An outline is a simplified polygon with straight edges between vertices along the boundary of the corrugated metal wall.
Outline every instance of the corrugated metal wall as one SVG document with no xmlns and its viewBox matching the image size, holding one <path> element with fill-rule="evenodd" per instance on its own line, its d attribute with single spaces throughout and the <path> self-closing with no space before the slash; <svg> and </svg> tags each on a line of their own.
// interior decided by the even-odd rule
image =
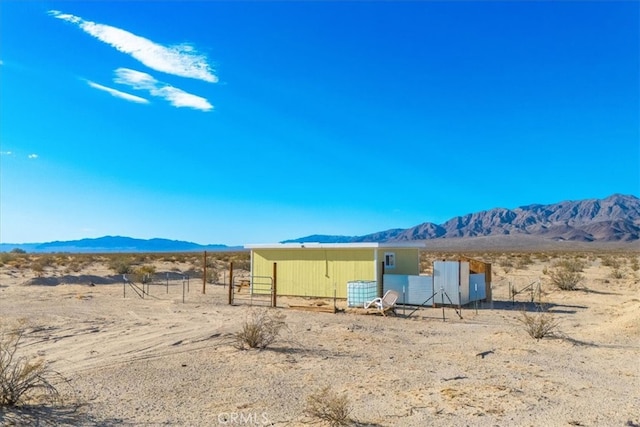
<svg viewBox="0 0 640 427">
<path fill-rule="evenodd" d="M 480 301 L 486 299 L 486 288 L 485 284 L 486 282 L 486 278 L 484 272 L 479 274 L 471 274 L 469 282 L 469 300 L 466 302 Z"/>
<path fill-rule="evenodd" d="M 284 249 L 258 248 L 252 250 L 252 276 L 273 276 L 273 263 L 277 262 L 277 295 L 284 295 L 318 297 L 333 297 L 335 288 L 337 298 L 347 298 L 347 283 L 351 281 L 364 280 L 372 281 L 377 279 L 376 271 L 383 260 L 385 252 L 394 252 L 396 256 L 396 268 L 392 270 L 394 274 L 419 274 L 419 248 L 386 249 L 382 248 L 306 248 Z"/>
<path fill-rule="evenodd" d="M 384 274 L 384 293 L 388 290 L 394 290 L 399 293 L 398 303 L 402 304 L 417 305 L 423 305 L 428 301 L 427 305 L 431 306 L 433 302 L 432 298 L 433 294 L 433 281 L 431 276 L 406 275 Z"/>
<path fill-rule="evenodd" d="M 318 297 L 334 297 L 334 287 L 338 298 L 347 298 L 347 282 L 358 280 L 375 280 L 374 250 L 369 248 L 355 249 L 253 249 L 253 276 L 271 276 L 273 271 L 273 263 L 277 262 L 277 295 L 288 295 Z"/>
<path fill-rule="evenodd" d="M 433 268 L 433 281 L 434 291 L 436 295 L 434 299 L 434 304 L 457 305 L 464 305 L 477 300 L 482 300 L 486 298 L 485 283 L 485 274 L 470 274 L 469 262 L 447 261 L 435 261 Z"/>
<path fill-rule="evenodd" d="M 460 263 L 457 261 L 435 261 L 433 264 L 433 283 L 434 291 L 436 295 L 434 299 L 434 304 L 456 305 L 460 304 Z"/>
</svg>

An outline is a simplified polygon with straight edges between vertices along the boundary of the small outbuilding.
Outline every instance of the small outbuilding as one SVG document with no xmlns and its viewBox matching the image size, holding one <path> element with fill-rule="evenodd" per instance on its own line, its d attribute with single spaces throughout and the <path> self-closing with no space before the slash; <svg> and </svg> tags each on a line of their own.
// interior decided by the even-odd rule
<svg viewBox="0 0 640 427">
<path fill-rule="evenodd" d="M 273 278 L 277 274 L 277 296 L 327 297 L 347 298 L 347 284 L 351 282 L 366 281 L 378 283 L 378 296 L 381 296 L 383 274 L 418 275 L 420 267 L 420 249 L 426 246 L 421 242 L 405 242 L 385 243 L 368 242 L 364 243 L 299 243 L 251 244 L 244 247 L 251 250 L 251 278 Z"/>
</svg>

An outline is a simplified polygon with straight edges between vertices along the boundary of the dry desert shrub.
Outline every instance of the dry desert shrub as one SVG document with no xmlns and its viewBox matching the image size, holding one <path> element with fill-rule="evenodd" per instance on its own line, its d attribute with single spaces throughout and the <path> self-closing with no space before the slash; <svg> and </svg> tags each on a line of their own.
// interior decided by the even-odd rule
<svg viewBox="0 0 640 427">
<path fill-rule="evenodd" d="M 531 256 L 531 254 L 522 254 L 516 258 L 515 267 L 520 270 L 526 270 L 528 266 L 532 265 L 534 262 Z"/>
<path fill-rule="evenodd" d="M 579 258 L 575 257 L 568 259 L 562 259 L 557 261 L 552 264 L 552 267 L 564 270 L 575 273 L 579 273 L 583 271 L 585 267 L 585 262 Z"/>
<path fill-rule="evenodd" d="M 61 403 L 60 395 L 54 383 L 54 379 L 61 379 L 61 375 L 50 369 L 45 361 L 39 358 L 30 358 L 19 354 L 20 345 L 25 332 L 23 321 L 14 327 L 0 323 L 0 407 L 18 406 L 29 402 Z"/>
<path fill-rule="evenodd" d="M 624 270 L 621 268 L 613 268 L 611 272 L 611 277 L 614 279 L 623 279 L 625 276 Z"/>
<path fill-rule="evenodd" d="M 285 320 L 285 315 L 279 312 L 265 309 L 251 311 L 244 323 L 241 330 L 235 334 L 236 347 L 240 349 L 253 348 L 262 349 L 266 348 L 277 340 L 281 330 L 286 326 Z"/>
<path fill-rule="evenodd" d="M 138 282 L 145 283 L 151 281 L 152 277 L 156 272 L 156 268 L 152 265 L 142 265 L 134 270 L 134 280 Z"/>
<path fill-rule="evenodd" d="M 624 261 L 624 259 L 615 257 L 616 256 L 605 256 L 607 257 L 603 257 L 601 263 L 603 266 L 610 267 L 614 269 L 620 268 Z"/>
<path fill-rule="evenodd" d="M 30 267 L 33 272 L 40 278 L 44 272 L 46 268 L 56 266 L 56 258 L 50 255 L 34 255 L 29 258 L 30 262 Z"/>
<path fill-rule="evenodd" d="M 510 273 L 513 269 L 514 265 L 513 259 L 507 256 L 508 257 L 502 258 L 499 260 L 499 264 L 503 269 L 505 273 L 506 274 Z"/>
<path fill-rule="evenodd" d="M 13 254 L 5 252 L 1 252 L 3 253 L 0 253 L 0 267 L 1 267 L 9 263 L 13 258 Z"/>
<path fill-rule="evenodd" d="M 31 260 L 30 255 L 23 250 L 18 248 L 15 248 L 9 252 L 5 252 L 0 255 L 0 266 L 7 266 L 16 269 L 28 268 L 31 264 Z"/>
<path fill-rule="evenodd" d="M 207 268 L 206 277 L 206 282 L 210 284 L 214 284 L 218 283 L 218 272 L 215 266 L 213 266 Z"/>
<path fill-rule="evenodd" d="M 350 415 L 352 410 L 348 396 L 345 394 L 340 395 L 334 392 L 328 385 L 310 395 L 307 399 L 305 413 L 311 417 L 327 423 L 332 427 L 347 426 L 356 424 Z"/>
<path fill-rule="evenodd" d="M 583 280 L 583 276 L 578 272 L 562 267 L 547 271 L 552 285 L 556 287 L 561 290 L 576 290 L 579 284 Z"/>
<path fill-rule="evenodd" d="M 120 274 L 130 274 L 133 270 L 132 262 L 130 258 L 125 256 L 118 255 L 116 256 L 110 257 L 108 264 L 110 269 L 114 271 L 115 273 Z"/>
<path fill-rule="evenodd" d="M 535 257 L 539 262 L 544 263 L 545 263 L 549 261 L 551 257 L 550 254 L 544 252 L 540 252 L 535 254 Z"/>
<path fill-rule="evenodd" d="M 552 313 L 541 311 L 534 314 L 529 314 L 523 309 L 519 320 L 523 325 L 525 330 L 529 336 L 537 340 L 553 335 L 557 328 L 558 322 Z"/>
</svg>

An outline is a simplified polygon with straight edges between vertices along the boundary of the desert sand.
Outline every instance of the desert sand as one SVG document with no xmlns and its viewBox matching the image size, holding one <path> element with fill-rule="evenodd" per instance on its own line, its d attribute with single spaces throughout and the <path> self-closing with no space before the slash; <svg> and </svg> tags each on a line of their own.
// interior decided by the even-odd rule
<svg viewBox="0 0 640 427">
<path fill-rule="evenodd" d="M 314 300 L 279 299 L 280 308 L 270 309 L 284 314 L 286 325 L 277 341 L 264 350 L 239 350 L 233 337 L 254 307 L 227 304 L 227 286 L 209 283 L 203 295 L 201 279 L 192 278 L 183 303 L 181 281 L 153 285 L 144 300 L 122 284 L 104 262 L 95 261 L 69 272 L 68 267 L 51 265 L 33 270 L 25 263 L 6 261 L 0 268 L 0 318 L 4 326 L 24 318 L 26 330 L 20 353 L 43 358 L 68 381 L 57 384 L 64 399 L 64 405 L 0 410 L 0 425 L 174 426 L 259 425 L 300 426 L 318 422 L 305 412 L 308 396 L 325 386 L 349 399 L 352 420 L 362 426 L 640 426 L 640 278 L 638 253 L 525 255 L 530 262 L 515 264 L 522 254 L 492 254 L 494 303 L 462 308 L 461 319 L 453 308 L 398 308 L 396 316 L 365 315 L 363 310 L 345 310 L 334 314 L 290 309 L 288 304 L 320 304 Z M 526 292 L 511 299 L 509 283 L 518 290 L 533 282 L 541 283 L 543 304 L 559 323 L 554 335 L 536 341 L 528 335 L 520 321 L 523 307 L 534 314 L 537 306 Z M 549 285 L 548 271 L 562 257 L 579 257 L 585 262 L 580 290 L 562 291 Z M 159 259 L 152 261 L 157 274 L 189 270 L 192 266 Z M 615 268 L 606 265 L 611 258 L 620 259 Z"/>
</svg>

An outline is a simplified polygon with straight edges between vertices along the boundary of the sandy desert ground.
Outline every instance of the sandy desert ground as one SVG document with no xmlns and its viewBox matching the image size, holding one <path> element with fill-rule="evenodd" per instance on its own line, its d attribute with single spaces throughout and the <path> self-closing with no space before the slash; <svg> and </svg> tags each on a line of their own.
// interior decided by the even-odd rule
<svg viewBox="0 0 640 427">
<path fill-rule="evenodd" d="M 280 339 L 264 350 L 238 350 L 234 337 L 253 308 L 246 305 L 228 306 L 223 285 L 209 285 L 203 295 L 201 280 L 192 279 L 183 304 L 181 282 L 154 285 L 144 300 L 130 290 L 124 296 L 122 284 L 105 262 L 90 262 L 71 271 L 60 264 L 33 269 L 27 264 L 6 259 L 0 269 L 0 320 L 5 327 L 22 318 L 26 323 L 21 354 L 41 357 L 70 382 L 57 384 L 66 401 L 63 405 L 0 410 L 0 425 L 171 426 L 314 425 L 318 420 L 305 413 L 308 396 L 324 387 L 348 398 L 356 425 L 387 426 L 640 426 L 640 253 L 583 253 L 521 253 L 485 254 L 493 263 L 494 303 L 464 308 L 460 319 L 454 310 L 435 308 L 397 309 L 397 316 L 385 317 L 348 310 L 334 314 L 286 309 L 292 300 L 280 299 L 281 308 L 269 309 L 287 316 Z M 522 307 L 535 312 L 528 293 L 517 295 L 515 306 L 510 300 L 509 283 L 518 290 L 539 280 L 542 286 L 542 299 L 559 324 L 554 335 L 540 340 L 530 338 L 520 320 Z M 580 290 L 563 291 L 550 287 L 548 273 L 560 259 L 579 259 L 584 265 Z M 157 273 L 186 271 L 194 267 L 158 258 L 152 262 Z"/>
</svg>

